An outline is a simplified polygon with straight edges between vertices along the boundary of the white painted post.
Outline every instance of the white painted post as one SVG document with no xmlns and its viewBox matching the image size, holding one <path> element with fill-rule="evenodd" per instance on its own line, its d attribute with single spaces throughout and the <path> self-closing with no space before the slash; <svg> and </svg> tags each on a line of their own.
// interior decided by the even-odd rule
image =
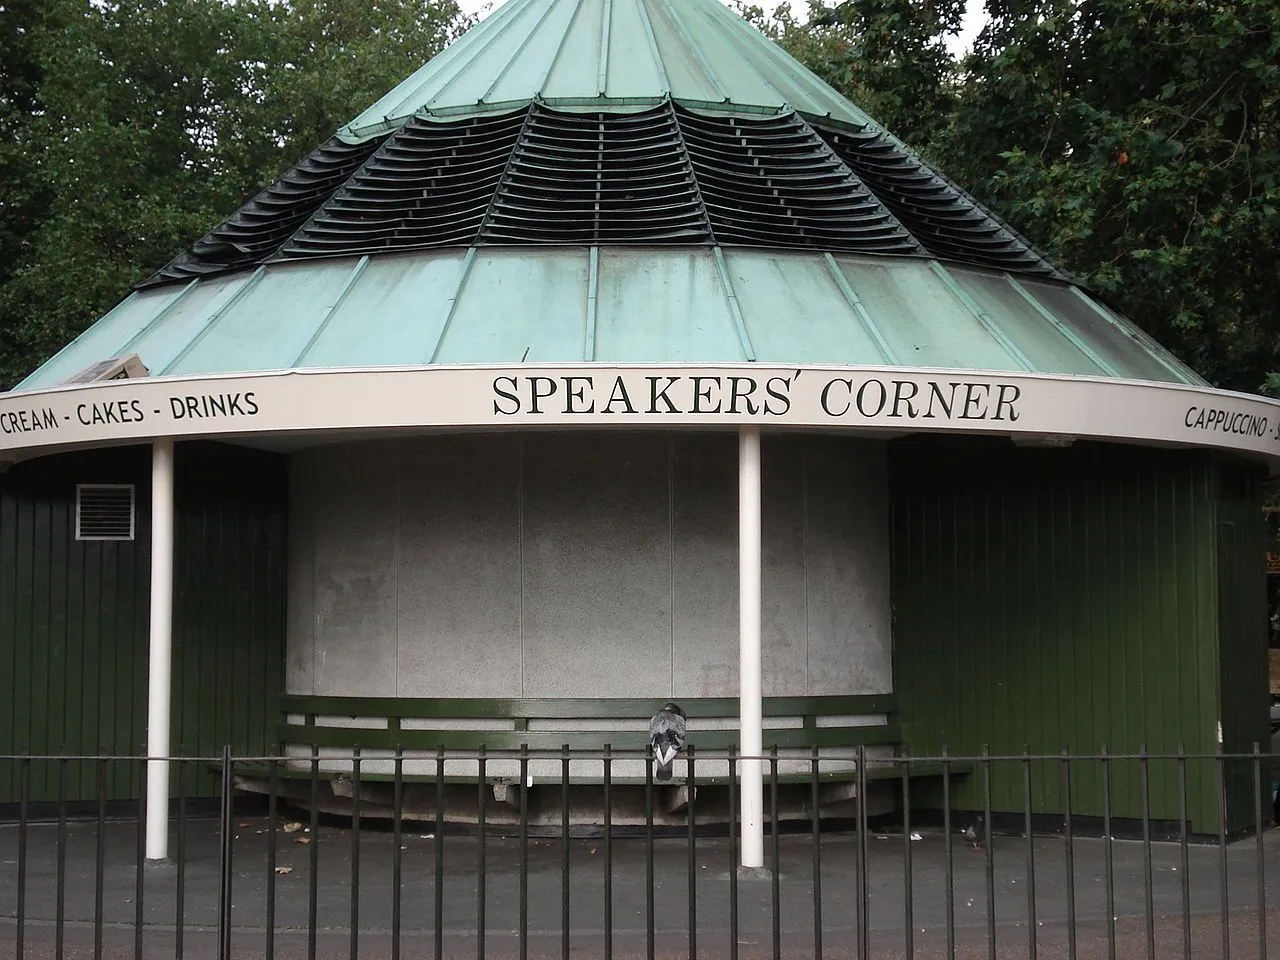
<svg viewBox="0 0 1280 960">
<path fill-rule="evenodd" d="M 147 748 L 149 759 L 147 765 L 145 857 L 150 860 L 167 859 L 169 784 L 169 749 L 172 645 L 174 489 L 174 443 L 170 437 L 153 440 L 151 522 L 150 641 L 148 689 Z"/>
<path fill-rule="evenodd" d="M 740 735 L 742 756 L 757 757 L 762 755 L 761 623 L 761 468 L 759 427 L 740 427 L 739 440 L 739 558 L 740 592 Z M 764 861 L 762 760 L 741 761 L 741 867 L 748 869 L 762 869 Z"/>
</svg>

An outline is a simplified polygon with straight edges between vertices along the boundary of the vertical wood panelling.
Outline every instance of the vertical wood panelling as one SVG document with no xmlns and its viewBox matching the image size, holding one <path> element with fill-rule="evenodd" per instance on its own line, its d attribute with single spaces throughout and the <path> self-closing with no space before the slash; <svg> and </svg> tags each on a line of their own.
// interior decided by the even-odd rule
<svg viewBox="0 0 1280 960">
<path fill-rule="evenodd" d="M 45 457 L 15 466 L 0 476 L 0 704 L 0 754 L 23 753 L 139 754 L 145 738 L 149 592 L 149 449 L 129 448 Z M 175 751 L 214 757 L 225 742 L 244 754 L 272 750 L 270 710 L 280 690 L 284 631 L 285 458 L 222 445 L 194 443 L 178 444 L 172 746 Z M 137 488 L 136 539 L 128 542 L 74 540 L 75 485 L 79 482 L 132 482 Z M 137 769 L 113 764 L 108 790 L 112 799 L 133 799 L 137 793 Z M 57 799 L 57 766 L 42 763 L 33 768 L 32 796 L 36 801 Z M 87 768 L 69 767 L 71 800 L 92 800 L 96 784 Z M 16 800 L 17 786 L 13 764 L 0 764 L 0 804 Z M 212 776 L 204 775 L 197 788 L 210 794 L 217 788 Z"/>
<path fill-rule="evenodd" d="M 1031 450 L 993 441 L 899 440 L 890 446 L 893 531 L 894 668 L 910 752 L 977 754 L 985 743 L 995 754 L 1056 753 L 1066 745 L 1076 752 L 1137 752 L 1144 743 L 1151 752 L 1213 751 L 1221 702 L 1258 682 L 1229 670 L 1254 670 L 1252 648 L 1218 651 L 1218 462 L 1205 455 L 1083 444 L 1064 450 Z M 1213 763 L 1193 764 L 1190 787 L 1196 830 L 1215 829 L 1217 809 Z M 1247 589 L 1228 601 L 1242 618 L 1263 616 L 1252 567 L 1262 568 L 1236 545 L 1226 550 Z M 1115 815 L 1141 816 L 1138 764 L 1116 763 L 1111 781 Z M 1153 818 L 1177 819 L 1176 767 L 1171 763 L 1151 766 Z M 1082 764 L 1073 775 L 1073 808 L 1082 815 L 1102 814 L 1100 767 Z M 1048 814 L 1062 810 L 1057 765 L 1032 765 L 1035 809 Z M 1021 810 L 1021 770 L 1010 764 L 997 767 L 993 799 L 998 809 Z M 979 777 L 958 788 L 956 802 L 971 809 L 980 806 Z M 1252 731 L 1264 716 L 1250 700 L 1237 724 Z M 1259 513 L 1256 492 L 1241 505 L 1242 516 Z M 1256 632 L 1232 628 L 1244 644 L 1257 642 Z"/>
<path fill-rule="evenodd" d="M 1240 469 L 1223 469 L 1218 503 L 1217 546 L 1219 596 L 1218 615 L 1221 656 L 1221 681 L 1223 744 L 1225 753 L 1250 753 L 1257 744 L 1263 752 L 1269 752 L 1267 631 L 1266 618 L 1265 529 L 1259 505 L 1259 475 Z M 1251 826 L 1254 816 L 1253 770 L 1249 762 L 1227 761 L 1228 826 L 1232 831 Z M 1263 775 L 1264 811 L 1270 808 L 1270 784 L 1265 765 Z"/>
</svg>

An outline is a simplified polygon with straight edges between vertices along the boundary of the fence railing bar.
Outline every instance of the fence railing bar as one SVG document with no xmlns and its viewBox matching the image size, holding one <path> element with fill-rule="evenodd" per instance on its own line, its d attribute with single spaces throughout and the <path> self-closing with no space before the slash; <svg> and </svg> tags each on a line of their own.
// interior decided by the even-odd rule
<svg viewBox="0 0 1280 960">
<path fill-rule="evenodd" d="M 605 960 L 612 960 L 613 928 L 613 902 L 612 881 L 613 877 L 612 856 L 612 793 L 611 789 L 612 777 L 612 760 L 610 744 L 604 746 L 603 789 L 603 861 L 604 956 Z"/>
<path fill-rule="evenodd" d="M 645 759 L 644 809 L 645 823 L 645 931 L 647 960 L 655 960 L 655 916 L 654 871 L 653 768 L 653 755 L 651 747 Z"/>
<path fill-rule="evenodd" d="M 1116 960 L 1116 921 L 1115 906 L 1113 834 L 1111 818 L 1111 798 L 1110 761 L 1106 755 L 1106 748 L 1104 744 L 1102 751 L 1101 769 L 1104 831 L 1104 874 L 1108 956 L 1109 960 Z"/>
<path fill-rule="evenodd" d="M 138 795 L 140 799 L 136 836 L 135 881 L 136 894 L 134 899 L 135 915 L 134 948 L 135 960 L 142 960 L 144 949 L 144 934 L 143 925 L 145 901 L 144 867 L 145 857 L 145 825 L 147 817 L 147 778 L 149 766 L 146 762 L 138 763 L 137 783 Z"/>
<path fill-rule="evenodd" d="M 1154 876 L 1153 872 L 1150 809 L 1150 792 L 1149 759 L 1145 756 L 1146 746 L 1144 742 L 1140 747 L 1140 754 L 1144 755 L 1139 762 L 1141 819 L 1142 828 L 1144 900 L 1147 955 L 1148 960 L 1155 960 Z"/>
<path fill-rule="evenodd" d="M 906 957 L 914 957 L 914 891 L 911 806 L 909 767 L 904 764 L 901 770 L 902 813 L 903 819 L 904 901 L 904 948 Z M 815 746 L 814 750 L 815 756 L 819 750 Z"/>
<path fill-rule="evenodd" d="M 728 759 L 728 784 L 729 870 L 728 880 L 729 888 L 729 918 L 730 960 L 738 960 L 739 942 L 738 919 L 738 860 L 737 763 L 735 755 L 736 748 L 730 748 Z"/>
<path fill-rule="evenodd" d="M 956 955 L 954 889 L 954 860 L 953 831 L 951 809 L 950 762 L 944 748 L 942 766 L 943 846 L 944 864 L 944 892 L 945 914 L 946 954 L 948 960 L 954 960 Z"/>
<path fill-rule="evenodd" d="M 279 770 L 277 761 L 271 761 L 268 770 L 267 864 L 266 887 L 265 960 L 273 960 L 275 941 L 276 872 L 278 862 L 277 837 L 278 815 Z"/>
<path fill-rule="evenodd" d="M 811 793 L 810 797 L 813 905 L 814 960 L 821 960 L 823 952 L 822 947 L 822 878 L 821 845 L 820 784 L 820 764 L 819 747 L 813 746 L 811 757 Z"/>
<path fill-rule="evenodd" d="M 697 960 L 697 859 L 696 836 L 696 766 L 695 747 L 691 744 L 687 749 L 686 767 L 687 771 L 687 841 L 688 845 L 687 858 L 688 880 L 688 952 L 689 960 Z"/>
<path fill-rule="evenodd" d="M 571 921 L 570 906 L 570 859 L 571 855 L 570 840 L 570 747 L 566 743 L 563 747 L 563 756 L 561 770 L 561 791 L 562 825 L 561 843 L 562 853 L 561 902 L 562 948 L 562 960 L 570 960 L 570 925 Z"/>
<path fill-rule="evenodd" d="M 1252 781 L 1255 804 L 1255 854 L 1257 913 L 1259 944 L 1259 960 L 1266 960 L 1267 952 L 1266 889 L 1263 802 L 1264 783 L 1262 774 L 1260 746 L 1256 741 L 1253 745 Z"/>
<path fill-rule="evenodd" d="M 1075 888 L 1074 842 L 1072 818 L 1070 757 L 1068 748 L 1064 746 L 1062 753 L 1061 784 L 1064 830 L 1064 859 L 1066 886 L 1067 936 L 1068 960 L 1076 960 L 1076 911 Z"/>
<path fill-rule="evenodd" d="M 1220 925 L 1222 944 L 1222 957 L 1230 958 L 1229 876 L 1228 871 L 1227 846 L 1228 818 L 1227 803 L 1226 758 L 1220 753 L 1217 759 L 1218 825 L 1218 839 L 1220 890 Z"/>
<path fill-rule="evenodd" d="M 1026 866 L 1028 937 L 1028 960 L 1035 960 L 1037 953 L 1037 918 L 1034 846 L 1032 769 L 1029 749 L 1024 747 L 1024 757 L 1022 765 L 1023 775 L 1024 825 Z"/>
<path fill-rule="evenodd" d="M 991 832 L 992 806 L 992 761 L 988 746 L 984 744 L 982 748 L 982 756 L 981 765 L 983 773 L 983 820 L 982 829 L 979 834 L 983 841 L 987 939 L 989 960 L 995 960 L 997 948 L 997 934 L 995 892 L 994 847 Z"/>
<path fill-rule="evenodd" d="M 477 820 L 478 824 L 477 907 L 476 923 L 477 939 L 477 960 L 484 960 L 487 936 L 486 925 L 487 888 L 486 879 L 487 870 L 486 859 L 486 815 L 487 789 L 485 778 L 487 759 L 487 753 L 482 748 L 478 760 L 478 801 Z M 438 874 L 440 897 L 443 897 L 443 871 Z M 443 921 L 442 916 L 437 925 L 438 937 L 443 938 Z M 436 839 L 439 844 L 443 837 L 438 833 Z M 443 747 L 440 755 L 444 757 Z M 442 775 L 438 783 L 442 783 Z"/>
<path fill-rule="evenodd" d="M 1192 943 L 1190 901 L 1189 838 L 1188 773 L 1187 758 L 1180 742 L 1178 755 L 1179 810 L 1179 839 L 1183 948 L 1184 960 L 1192 960 Z"/>
<path fill-rule="evenodd" d="M 65 888 L 67 832 L 67 765 L 68 761 L 64 759 L 58 763 L 57 837 L 56 884 L 56 904 L 55 955 L 60 958 L 64 956 Z"/>
<path fill-rule="evenodd" d="M 232 960 L 231 938 L 233 859 L 234 850 L 233 781 L 233 763 L 230 745 L 223 748 L 221 771 L 220 806 L 220 855 L 219 859 L 220 875 L 218 906 L 218 960 Z"/>
<path fill-rule="evenodd" d="M 520 864 L 519 895 L 519 960 L 527 960 L 528 956 L 528 818 L 529 759 L 527 746 L 522 746 L 520 765 L 519 810 L 520 827 L 519 832 Z"/>
<path fill-rule="evenodd" d="M 320 842 L 319 823 L 319 748 L 314 744 L 311 749 L 309 786 L 310 796 L 310 834 L 311 842 L 308 846 L 309 864 L 308 908 L 308 931 L 307 954 L 308 960 L 316 960 L 317 944 L 319 850 Z"/>
<path fill-rule="evenodd" d="M 177 765 L 178 811 L 176 844 L 175 915 L 175 960 L 183 960 L 184 949 L 186 866 L 187 802 L 187 785 L 188 769 L 198 772 L 198 768 L 194 764 L 186 763 L 180 760 Z"/>
<path fill-rule="evenodd" d="M 105 838 L 107 781 L 109 761 L 101 760 L 96 766 L 95 798 L 96 803 L 95 856 L 94 895 L 94 935 L 93 952 L 94 960 L 101 960 L 103 948 L 104 895 L 105 879 Z"/>
<path fill-rule="evenodd" d="M 856 787 L 857 791 L 856 824 L 856 887 L 858 899 L 857 909 L 858 960 L 869 960 L 869 882 L 867 861 L 869 852 L 867 820 L 867 797 L 866 752 L 865 747 L 859 745 L 856 756 Z"/>
<path fill-rule="evenodd" d="M 392 875 L 391 960 L 399 960 L 401 951 L 403 892 L 403 771 L 404 753 L 402 745 L 396 745 L 393 763 L 392 832 Z"/>
<path fill-rule="evenodd" d="M 780 884 L 780 826 L 778 790 L 778 752 L 775 744 L 770 751 L 770 797 L 771 841 L 771 894 L 772 950 L 773 960 L 781 960 L 781 907 Z"/>
<path fill-rule="evenodd" d="M 15 960 L 24 960 L 25 952 L 26 909 L 29 801 L 31 786 L 31 760 L 25 758 L 18 761 L 19 779 L 19 804 L 16 901 L 15 908 L 16 929 L 15 934 Z"/>
<path fill-rule="evenodd" d="M 352 751 L 352 781 L 350 851 L 350 874 L 351 882 L 350 905 L 349 956 L 351 960 L 359 960 L 359 901 L 361 846 L 360 842 L 361 824 L 361 752 L 358 746 Z"/>
<path fill-rule="evenodd" d="M 444 927 L 443 904 L 445 849 L 444 826 L 445 788 L 445 751 L 441 746 L 437 751 L 435 770 L 435 818 L 433 844 L 434 878 L 433 887 L 433 947 L 435 960 L 443 960 L 443 931 Z M 484 943 L 484 877 L 485 873 L 484 852 L 484 786 L 482 776 L 478 810 L 479 859 L 477 880 L 478 890 L 478 954 L 483 957 Z M 483 773 L 483 757 L 480 761 L 480 768 Z"/>
</svg>

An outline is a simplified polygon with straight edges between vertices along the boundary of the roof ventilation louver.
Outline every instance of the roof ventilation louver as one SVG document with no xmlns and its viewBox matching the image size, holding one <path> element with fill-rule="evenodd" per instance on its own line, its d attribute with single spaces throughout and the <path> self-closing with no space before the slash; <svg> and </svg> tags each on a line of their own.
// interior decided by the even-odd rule
<svg viewBox="0 0 1280 960">
<path fill-rule="evenodd" d="M 592 114 L 558 113 L 535 105 L 482 232 L 484 243 L 704 243 L 712 239 L 671 107 L 666 106 L 634 114 Z"/>
<path fill-rule="evenodd" d="M 419 117 L 407 123 L 389 139 L 283 248 L 281 256 L 345 255 L 437 246 L 466 246 L 474 241 L 523 126 L 526 111 L 445 123 Z"/>
<path fill-rule="evenodd" d="M 181 280 L 259 263 L 273 254 L 351 174 L 377 147 L 380 140 L 353 145 L 333 137 L 246 204 L 235 214 L 139 286 L 144 287 L 175 280 Z"/>
<path fill-rule="evenodd" d="M 822 137 L 932 255 L 1009 271 L 1062 279 L 1068 279 L 1026 241 L 957 186 L 921 162 L 891 137 L 870 129 L 856 134 L 822 131 Z"/>
<path fill-rule="evenodd" d="M 135 535 L 135 487 L 128 484 L 78 484 L 76 490 L 76 507 L 75 540 L 133 540 Z"/>
<path fill-rule="evenodd" d="M 921 252 L 919 245 L 797 114 L 763 120 L 703 116 L 679 109 L 679 122 L 716 237 L 719 242 L 775 247 L 784 246 L 905 255 Z"/>
</svg>

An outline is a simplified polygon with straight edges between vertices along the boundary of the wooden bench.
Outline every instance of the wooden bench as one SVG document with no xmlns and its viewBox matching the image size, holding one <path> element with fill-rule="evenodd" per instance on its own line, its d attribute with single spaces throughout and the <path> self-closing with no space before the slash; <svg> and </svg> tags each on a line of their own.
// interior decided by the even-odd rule
<svg viewBox="0 0 1280 960">
<path fill-rule="evenodd" d="M 649 719 L 665 701 L 646 699 L 545 699 L 389 698 L 283 695 L 277 737 L 286 762 L 273 767 L 283 794 L 301 802 L 311 795 L 336 812 L 355 788 L 351 757 L 359 749 L 362 808 L 387 807 L 395 751 L 402 750 L 406 803 L 431 812 L 436 791 L 445 786 L 453 798 L 472 796 L 481 779 L 477 756 L 485 754 L 483 785 L 492 789 L 498 808 L 518 808 L 522 749 L 533 790 L 569 788 L 593 791 L 603 783 L 603 751 L 609 747 L 614 803 L 631 804 L 631 823 L 643 793 Z M 815 754 L 819 760 L 820 803 L 825 811 L 858 795 L 857 755 L 865 747 L 868 800 L 881 812 L 891 809 L 902 777 L 963 777 L 972 771 L 959 762 L 944 767 L 936 761 L 889 762 L 903 747 L 895 695 L 765 697 L 762 704 L 764 753 L 779 752 L 778 780 L 783 816 L 806 816 Z M 737 698 L 688 698 L 679 701 L 689 720 L 687 743 L 697 759 L 694 781 L 700 798 L 705 787 L 713 791 L 710 808 L 700 802 L 700 818 L 724 800 L 723 788 L 729 783 L 728 752 L 739 750 Z M 659 783 L 661 816 L 678 817 L 689 796 L 685 751 L 670 781 Z M 236 761 L 234 772 L 241 787 L 264 793 L 272 769 L 263 763 Z M 305 782 L 314 776 L 331 784 L 318 796 Z M 564 748 L 571 750 L 569 776 L 564 778 Z M 437 772 L 436 759 L 442 749 L 446 754 L 443 772 Z M 619 807 L 614 823 L 624 823 L 627 813 Z M 771 777 L 769 761 L 765 762 L 766 791 Z"/>
<path fill-rule="evenodd" d="M 548 699 L 406 698 L 283 695 L 279 704 L 283 718 L 276 733 L 282 749 L 292 753 L 359 749 L 385 757 L 398 748 L 422 760 L 439 750 L 507 756 L 525 746 L 543 760 L 567 747 L 572 751 L 602 751 L 607 744 L 620 759 L 642 755 L 648 744 L 647 722 L 665 701 L 645 699 Z M 823 756 L 820 767 L 832 767 L 831 753 L 851 762 L 858 747 L 882 747 L 895 756 L 903 746 L 895 695 L 885 694 L 762 698 L 764 753 L 776 748 L 794 765 L 818 750 Z M 689 720 L 687 743 L 696 750 L 721 754 L 737 747 L 740 739 L 736 726 L 739 704 L 737 698 L 692 698 L 679 701 Z M 874 755 L 868 761 L 868 779 L 901 777 L 901 764 L 873 763 Z M 924 761 L 910 763 L 911 776 L 941 775 L 941 764 Z M 851 770 L 821 770 L 820 780 L 850 780 L 857 775 Z M 808 780 L 810 773 L 787 773 L 779 781 Z M 727 778 L 709 773 L 697 779 L 708 784 Z M 284 775 L 309 776 L 309 771 L 294 768 Z M 369 772 L 365 779 L 386 778 L 392 774 Z M 962 776 L 968 769 L 954 763 L 951 772 Z M 480 721 L 486 728 L 467 727 L 468 721 Z M 444 721 L 449 727 L 423 727 Z M 476 778 L 449 776 L 450 781 Z M 614 782 L 635 781 L 628 776 Z"/>
</svg>

